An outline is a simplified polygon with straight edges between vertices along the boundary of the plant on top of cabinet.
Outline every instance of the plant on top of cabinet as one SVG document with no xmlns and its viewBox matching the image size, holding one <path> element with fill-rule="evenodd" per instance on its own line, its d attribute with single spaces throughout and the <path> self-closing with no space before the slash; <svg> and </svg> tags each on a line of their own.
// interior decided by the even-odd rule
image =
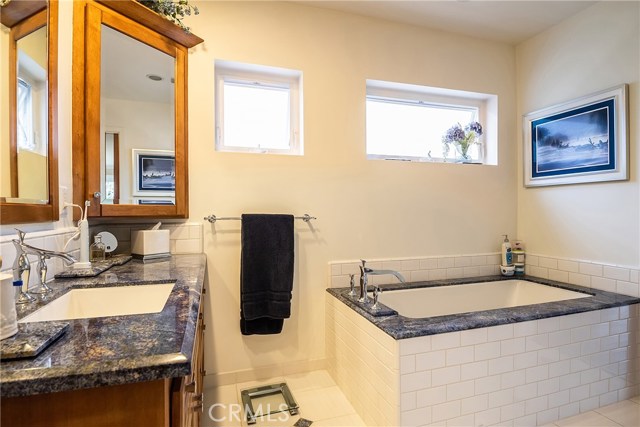
<svg viewBox="0 0 640 427">
<path fill-rule="evenodd" d="M 190 33 L 190 28 L 183 23 L 183 18 L 186 16 L 191 16 L 191 14 L 198 15 L 199 11 L 197 7 L 188 4 L 188 0 L 180 0 L 176 1 L 168 0 L 137 0 L 146 7 L 163 16 L 183 29 L 185 32 Z"/>
</svg>

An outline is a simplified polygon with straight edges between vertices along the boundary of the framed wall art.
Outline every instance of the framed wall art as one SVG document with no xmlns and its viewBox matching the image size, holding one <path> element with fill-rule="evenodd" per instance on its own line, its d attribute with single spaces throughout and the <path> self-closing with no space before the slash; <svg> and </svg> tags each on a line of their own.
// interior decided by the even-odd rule
<svg viewBox="0 0 640 427">
<path fill-rule="evenodd" d="M 162 150 L 132 149 L 133 178 L 133 196 L 175 196 L 175 155 L 173 151 Z"/>
<path fill-rule="evenodd" d="M 524 184 L 528 187 L 623 180 L 628 179 L 628 155 L 627 84 L 527 114 L 524 118 Z"/>
</svg>

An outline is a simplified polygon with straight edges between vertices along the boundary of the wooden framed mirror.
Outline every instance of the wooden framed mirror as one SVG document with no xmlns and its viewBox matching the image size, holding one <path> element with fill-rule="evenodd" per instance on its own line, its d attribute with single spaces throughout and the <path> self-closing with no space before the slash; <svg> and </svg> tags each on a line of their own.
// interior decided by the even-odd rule
<svg viewBox="0 0 640 427">
<path fill-rule="evenodd" d="M 115 217 L 167 217 L 186 218 L 188 214 L 187 111 L 187 49 L 201 42 L 198 37 L 182 32 L 173 33 L 173 24 L 134 1 L 86 1 L 74 1 L 74 99 L 73 114 L 74 138 L 73 145 L 74 165 L 79 165 L 76 158 L 85 160 L 83 167 L 74 168 L 74 202 L 82 205 L 86 199 L 92 201 L 88 216 Z"/>
<path fill-rule="evenodd" d="M 1 8 L 0 13 L 2 45 L 2 72 L 0 79 L 2 87 L 2 97 L 0 143 L 0 224 L 46 222 L 59 219 L 58 200 L 57 108 L 57 62 L 58 28 L 58 0 L 46 0 L 27 1 L 13 0 Z"/>
</svg>

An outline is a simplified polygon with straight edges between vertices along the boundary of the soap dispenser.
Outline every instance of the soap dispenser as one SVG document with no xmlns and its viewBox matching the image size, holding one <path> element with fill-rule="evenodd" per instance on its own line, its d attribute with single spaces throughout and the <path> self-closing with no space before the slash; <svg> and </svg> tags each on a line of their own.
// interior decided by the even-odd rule
<svg viewBox="0 0 640 427">
<path fill-rule="evenodd" d="M 511 244 L 508 238 L 508 235 L 505 234 L 501 249 L 501 257 L 502 255 L 501 264 L 503 266 L 510 266 L 513 264 L 512 253 L 512 249 Z"/>
</svg>

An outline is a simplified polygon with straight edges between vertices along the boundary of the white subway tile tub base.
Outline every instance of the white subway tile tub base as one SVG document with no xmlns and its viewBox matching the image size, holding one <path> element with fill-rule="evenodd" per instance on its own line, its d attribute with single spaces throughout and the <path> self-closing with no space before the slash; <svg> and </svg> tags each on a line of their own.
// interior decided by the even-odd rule
<svg viewBox="0 0 640 427">
<path fill-rule="evenodd" d="M 640 391 L 640 327 L 639 304 L 504 325 L 399 340 L 395 340 L 333 296 L 326 294 L 327 363 L 330 373 L 368 426 L 396 426 L 459 425 L 487 426 L 494 424 L 543 425 L 638 395 Z M 625 274 L 608 270 L 605 274 L 614 275 Z"/>
</svg>

